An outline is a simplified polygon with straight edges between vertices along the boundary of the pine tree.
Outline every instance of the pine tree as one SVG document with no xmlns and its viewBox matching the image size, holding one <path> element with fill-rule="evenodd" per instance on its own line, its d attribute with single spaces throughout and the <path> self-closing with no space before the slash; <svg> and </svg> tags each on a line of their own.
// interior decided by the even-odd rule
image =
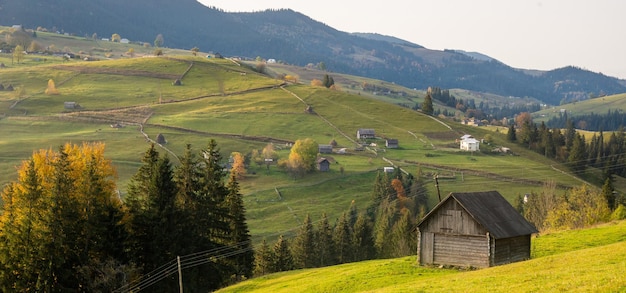
<svg viewBox="0 0 626 293">
<path fill-rule="evenodd" d="M 585 142 L 583 137 L 579 134 L 575 134 L 569 156 L 567 161 L 571 169 L 579 175 L 582 175 L 586 168 L 587 163 L 586 160 Z"/>
<path fill-rule="evenodd" d="M 334 80 L 331 75 L 325 74 L 322 81 L 323 85 L 327 88 L 329 88 L 334 85 Z"/>
<path fill-rule="evenodd" d="M 602 195 L 606 202 L 609 209 L 614 210 L 616 207 L 615 195 L 614 193 L 613 180 L 612 175 L 608 174 L 602 187 L 601 192 Z"/>
<path fill-rule="evenodd" d="M 515 124 L 511 124 L 509 127 L 507 134 L 507 141 L 511 142 L 515 142 L 517 139 L 515 127 Z"/>
<path fill-rule="evenodd" d="M 421 107 L 423 113 L 428 115 L 432 115 L 434 111 L 433 102 L 430 92 L 427 92 Z"/>
<path fill-rule="evenodd" d="M 128 243 L 132 260 L 142 267 L 144 273 L 149 272 L 174 259 L 180 254 L 181 250 L 178 240 L 182 235 L 183 223 L 179 223 L 181 214 L 176 203 L 176 197 L 178 190 L 174 181 L 173 168 L 167 155 L 160 158 L 153 145 L 146 153 L 144 157 L 144 165 L 138 170 L 146 170 L 150 177 L 137 173 L 131 179 L 128 196 L 129 200 L 129 217 L 128 228 L 131 234 Z M 168 291 L 174 290 L 177 285 L 176 279 L 168 278 L 160 283 L 159 290 Z"/>
<path fill-rule="evenodd" d="M 309 214 L 307 214 L 301 227 L 297 235 L 292 244 L 292 252 L 294 260 L 294 264 L 296 268 L 310 268 L 315 267 L 316 263 L 315 242 L 315 233 L 311 219 Z"/>
<path fill-rule="evenodd" d="M 372 236 L 372 224 L 370 220 L 365 213 L 360 213 L 357 218 L 353 228 L 352 240 L 352 244 L 354 251 L 354 255 L 353 257 L 354 261 L 358 261 L 367 260 L 374 258 L 375 250 L 373 241 Z"/>
<path fill-rule="evenodd" d="M 378 207 L 383 200 L 388 198 L 393 193 L 391 187 L 389 178 L 385 172 L 378 172 L 375 180 L 371 199 L 371 203 L 367 211 L 372 217 L 376 214 Z"/>
<path fill-rule="evenodd" d="M 231 174 L 227 187 L 229 193 L 226 198 L 226 202 L 228 207 L 229 240 L 228 244 L 235 253 L 231 265 L 233 266 L 235 275 L 249 278 L 252 276 L 254 261 L 254 254 L 251 243 L 251 236 L 246 221 L 244 204 L 238 183 L 236 174 Z"/>
<path fill-rule="evenodd" d="M 272 250 L 273 258 L 272 263 L 272 267 L 273 267 L 272 271 L 277 272 L 292 270 L 294 267 L 293 259 L 289 248 L 289 244 L 287 240 L 281 235 L 280 235 Z"/>
<path fill-rule="evenodd" d="M 352 233 L 348 221 L 346 213 L 343 213 L 341 217 L 337 221 L 334 231 L 333 236 L 333 240 L 334 242 L 336 259 L 339 264 L 351 262 L 353 253 L 352 244 Z"/>
<path fill-rule="evenodd" d="M 391 256 L 396 257 L 401 257 L 409 255 L 416 251 L 415 239 L 413 239 L 411 231 L 413 224 L 411 220 L 412 217 L 410 211 L 407 209 L 403 209 L 400 213 L 400 217 L 397 221 L 393 226 L 390 239 L 391 245 Z"/>
<path fill-rule="evenodd" d="M 318 257 L 317 266 L 321 267 L 328 266 L 336 264 L 334 256 L 335 256 L 335 251 L 333 239 L 332 230 L 329 224 L 328 219 L 326 213 L 323 213 L 316 230 L 316 237 L 315 241 L 316 245 L 315 249 L 317 257 Z"/>
<path fill-rule="evenodd" d="M 389 240 L 390 232 L 393 226 L 395 219 L 396 208 L 394 203 L 384 199 L 378 208 L 375 220 L 374 230 L 373 234 L 374 242 L 377 252 L 378 257 L 385 258 L 391 256 L 391 248 Z"/>
<path fill-rule="evenodd" d="M 428 191 L 426 188 L 422 179 L 415 179 L 410 187 L 410 192 L 409 196 L 414 200 L 415 206 L 413 212 L 420 218 L 425 215 L 425 212 L 429 210 L 428 207 Z"/>
<path fill-rule="evenodd" d="M 227 246 L 236 243 L 229 228 L 233 219 L 229 214 L 230 205 L 227 201 L 228 196 L 236 189 L 233 182 L 230 191 L 224 184 L 224 178 L 226 174 L 221 164 L 221 155 L 215 140 L 210 140 L 206 148 L 200 151 L 200 159 L 193 155 L 191 145 L 187 146 L 180 165 L 176 170 L 177 196 L 181 212 L 180 218 L 183 235 L 180 240 L 182 251 L 191 254 L 203 253 L 207 259 L 216 256 L 210 251 L 231 251 Z M 235 271 L 242 271 L 245 275 L 249 269 L 244 265 L 237 267 L 233 264 L 233 259 L 220 259 L 194 267 L 185 273 L 188 277 L 184 279 L 186 288 L 197 288 L 197 290 L 214 290 L 226 284 Z M 249 256 L 247 252 L 240 255 L 244 263 Z"/>
<path fill-rule="evenodd" d="M 254 257 L 255 263 L 254 274 L 257 276 L 262 276 L 266 274 L 273 273 L 273 268 L 272 261 L 274 258 L 272 254 L 272 251 L 267 243 L 265 239 L 263 239 L 261 245 L 256 251 Z"/>
</svg>

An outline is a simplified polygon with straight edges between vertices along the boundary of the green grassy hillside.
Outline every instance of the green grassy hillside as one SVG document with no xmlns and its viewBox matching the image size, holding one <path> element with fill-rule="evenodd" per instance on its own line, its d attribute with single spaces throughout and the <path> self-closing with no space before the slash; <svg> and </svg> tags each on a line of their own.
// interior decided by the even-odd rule
<svg viewBox="0 0 626 293">
<path fill-rule="evenodd" d="M 613 111 L 617 110 L 626 111 L 626 94 L 618 94 L 616 95 L 606 96 L 579 102 L 566 104 L 549 108 L 533 113 L 533 120 L 539 121 L 547 121 L 553 117 L 558 117 L 561 110 L 565 110 L 570 117 L 581 115 L 594 113 L 603 115 L 607 113 L 609 109 Z"/>
<path fill-rule="evenodd" d="M 274 274 L 249 280 L 221 290 L 218 292 L 418 292 L 606 292 L 623 292 L 626 288 L 626 279 L 623 274 L 626 269 L 626 220 L 607 224 L 590 229 L 567 231 L 544 235 L 532 239 L 532 260 L 473 271 L 425 267 L 417 265 L 415 256 L 396 259 L 367 261 L 317 269 L 301 270 Z"/>
<path fill-rule="evenodd" d="M 347 153 L 328 155 L 333 163 L 330 172 L 316 172 L 295 180 L 288 174 L 272 165 L 269 171 L 253 164 L 249 168 L 249 175 L 240 182 L 248 211 L 248 221 L 255 239 L 274 238 L 279 234 L 290 234 L 308 212 L 316 220 L 324 210 L 331 219 L 336 218 L 354 202 L 361 209 L 368 204 L 376 172 L 391 163 L 413 174 L 423 174 L 430 192 L 431 207 L 437 202 L 433 174 L 447 175 L 451 178 L 440 183 L 442 194 L 457 191 L 498 190 L 511 201 L 521 194 L 539 190 L 545 180 L 554 180 L 565 187 L 582 184 L 572 177 L 559 171 L 560 166 L 520 147 L 506 143 L 504 135 L 481 129 L 448 123 L 367 95 L 360 95 L 349 90 L 337 91 L 300 84 L 291 84 L 256 73 L 232 60 L 197 57 L 185 54 L 88 62 L 76 60 L 64 61 L 59 57 L 48 56 L 46 61 L 35 61 L 36 56 L 28 55 L 22 64 L 13 64 L 4 56 L 5 68 L 0 69 L 0 83 L 13 85 L 17 91 L 0 91 L 0 171 L 0 185 L 16 178 L 15 166 L 30 156 L 35 149 L 56 148 L 66 142 L 102 141 L 106 143 L 107 155 L 118 169 L 118 187 L 123 194 L 129 179 L 136 172 L 145 151 L 158 134 L 163 134 L 168 142 L 159 149 L 173 157 L 180 154 L 189 142 L 196 150 L 204 147 L 210 138 L 216 138 L 225 158 L 234 150 L 245 154 L 273 142 L 283 159 L 289 155 L 288 143 L 309 137 L 323 145 L 335 140 Z M 491 134 L 492 142 L 483 145 L 483 149 L 504 146 L 511 147 L 516 155 L 503 155 L 487 152 L 469 153 L 459 151 L 456 139 L 469 132 L 479 139 Z M 368 147 L 362 151 L 357 150 L 356 131 L 360 128 L 374 128 L 378 138 L 368 142 Z M 384 146 L 385 138 L 399 138 L 400 148 L 387 150 Z M 51 78 L 60 94 L 47 96 L 44 92 Z M 65 109 L 64 102 L 77 102 L 81 108 Z M 173 86 L 175 79 L 181 79 L 183 85 Z M 276 190 L 281 191 L 282 197 L 278 198 Z M 305 111 L 310 105 L 312 113 Z M 122 128 L 110 127 L 119 124 Z"/>
</svg>

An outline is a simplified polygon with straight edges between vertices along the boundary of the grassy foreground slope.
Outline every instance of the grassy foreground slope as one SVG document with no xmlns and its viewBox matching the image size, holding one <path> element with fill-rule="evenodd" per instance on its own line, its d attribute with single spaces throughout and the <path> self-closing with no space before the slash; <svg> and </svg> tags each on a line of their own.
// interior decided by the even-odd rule
<svg viewBox="0 0 626 293">
<path fill-rule="evenodd" d="M 618 292 L 626 290 L 626 221 L 610 223 L 590 229 L 557 232 L 533 238 L 533 259 L 521 262 L 473 271 L 462 271 L 418 266 L 414 257 L 385 260 L 375 260 L 316 269 L 303 270 L 274 274 L 249 280 L 224 289 L 218 292 L 270 292 L 274 293 L 287 292 L 564 292 Z"/>
</svg>

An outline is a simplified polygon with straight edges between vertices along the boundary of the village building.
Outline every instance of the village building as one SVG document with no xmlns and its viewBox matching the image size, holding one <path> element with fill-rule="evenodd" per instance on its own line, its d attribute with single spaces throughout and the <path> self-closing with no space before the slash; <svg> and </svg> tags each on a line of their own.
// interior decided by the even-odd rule
<svg viewBox="0 0 626 293">
<path fill-rule="evenodd" d="M 318 145 L 318 152 L 321 154 L 325 154 L 332 153 L 333 149 L 333 146 L 331 145 L 327 145 L 322 144 Z"/>
<path fill-rule="evenodd" d="M 460 122 L 462 122 L 462 124 L 472 126 L 481 126 L 482 124 L 482 122 L 478 119 L 474 118 L 470 118 L 468 119 L 464 119 Z"/>
<path fill-rule="evenodd" d="M 357 132 L 357 139 L 362 139 L 375 138 L 375 133 L 374 129 L 358 129 Z"/>
<path fill-rule="evenodd" d="M 480 142 L 470 135 L 465 135 L 461 137 L 460 144 L 460 148 L 461 150 L 470 151 L 478 151 L 480 150 L 479 146 Z"/>
<path fill-rule="evenodd" d="M 326 172 L 330 170 L 330 163 L 328 159 L 321 157 L 316 161 L 317 167 L 318 170 L 322 172 Z"/>
<path fill-rule="evenodd" d="M 399 147 L 399 144 L 398 139 L 387 139 L 385 143 L 386 147 L 388 148 L 395 149 Z"/>
<path fill-rule="evenodd" d="M 482 268 L 530 259 L 532 233 L 539 233 L 501 194 L 496 191 L 481 192 L 451 193 L 434 208 L 418 223 L 417 230 L 419 263 L 423 265 L 447 265 Z"/>
<path fill-rule="evenodd" d="M 79 109 L 81 108 L 79 104 L 77 102 L 73 102 L 67 101 L 65 102 L 64 103 L 64 108 L 67 109 Z"/>
</svg>

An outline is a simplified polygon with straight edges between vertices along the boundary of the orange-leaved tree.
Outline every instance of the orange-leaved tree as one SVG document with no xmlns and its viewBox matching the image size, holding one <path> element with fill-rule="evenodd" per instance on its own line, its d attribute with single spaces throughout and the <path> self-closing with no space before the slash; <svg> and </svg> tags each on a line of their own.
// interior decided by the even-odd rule
<svg viewBox="0 0 626 293">
<path fill-rule="evenodd" d="M 0 286 L 18 291 L 32 290 L 39 291 L 57 291 L 63 288 L 91 288 L 94 283 L 93 273 L 99 271 L 105 264 L 120 263 L 124 253 L 120 246 L 110 243 L 120 243 L 124 237 L 124 230 L 120 223 L 122 217 L 120 200 L 116 192 L 116 172 L 110 160 L 104 159 L 104 144 L 100 143 L 79 145 L 66 144 L 57 151 L 49 150 L 40 150 L 36 152 L 18 168 L 18 179 L 7 186 L 2 193 L 4 208 L 0 220 L 1 239 L 5 245 L 0 246 L 0 263 L 5 273 L 0 276 Z M 110 284 L 112 289 L 121 284 Z"/>
<path fill-rule="evenodd" d="M 231 155 L 233 160 L 231 170 L 231 174 L 235 176 L 238 179 L 242 179 L 246 175 L 245 160 L 244 156 L 239 152 L 233 152 Z"/>
</svg>

